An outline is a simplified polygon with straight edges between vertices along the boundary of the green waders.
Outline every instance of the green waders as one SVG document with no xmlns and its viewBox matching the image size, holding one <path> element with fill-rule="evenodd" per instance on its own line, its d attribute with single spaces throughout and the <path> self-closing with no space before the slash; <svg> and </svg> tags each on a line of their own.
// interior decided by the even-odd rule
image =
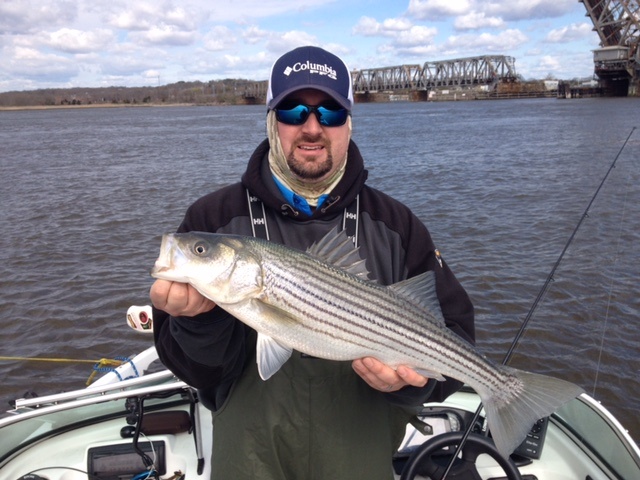
<svg viewBox="0 0 640 480">
<path fill-rule="evenodd" d="M 283 368 L 267 381 L 262 381 L 258 375 L 254 357 L 232 389 L 224 405 L 214 414 L 213 429 L 212 480 L 389 480 L 393 479 L 391 458 L 402 439 L 410 416 L 408 412 L 388 404 L 383 394 L 372 389 L 352 371 L 351 362 L 336 362 L 306 357 L 295 351 Z"/>
</svg>

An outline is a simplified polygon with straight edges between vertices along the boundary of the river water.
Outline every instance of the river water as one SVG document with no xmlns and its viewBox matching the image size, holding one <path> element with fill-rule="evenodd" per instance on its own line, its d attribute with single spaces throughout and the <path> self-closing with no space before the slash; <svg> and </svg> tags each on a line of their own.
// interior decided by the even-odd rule
<svg viewBox="0 0 640 480">
<path fill-rule="evenodd" d="M 617 155 L 616 162 L 563 257 L 546 294 L 541 298 L 510 365 L 573 380 L 608 407 L 638 440 L 640 436 L 640 295 L 640 128 L 640 99 L 619 98 L 567 100 L 543 99 L 433 103 L 357 104 L 354 110 L 354 136 L 368 164 L 370 183 L 408 204 L 427 225 L 443 255 L 468 290 L 477 308 L 478 345 L 489 356 L 500 362 Z M 151 345 L 152 340 L 127 328 L 124 318 L 128 306 L 148 304 L 149 272 L 159 250 L 160 234 L 175 230 L 187 206 L 201 195 L 238 179 L 253 148 L 265 137 L 265 108 L 258 106 L 229 107 L 104 108 L 0 112 L 0 356 L 0 400 L 6 409 L 10 400 L 31 391 L 41 395 L 82 387 L 93 369 L 87 361 L 131 355 Z M 71 362 L 33 361 L 33 357 L 75 360 Z"/>
</svg>

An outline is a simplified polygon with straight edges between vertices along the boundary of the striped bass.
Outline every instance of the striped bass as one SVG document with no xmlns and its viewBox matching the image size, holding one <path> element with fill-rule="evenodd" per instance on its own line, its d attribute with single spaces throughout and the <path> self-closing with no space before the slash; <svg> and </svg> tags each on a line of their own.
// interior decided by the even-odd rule
<svg viewBox="0 0 640 480">
<path fill-rule="evenodd" d="M 465 382 L 479 394 L 485 410 L 489 429 L 499 451 L 506 457 L 522 442 L 535 421 L 547 416 L 583 391 L 577 386 L 562 380 L 494 364 L 478 352 L 476 348 L 447 328 L 436 296 L 434 272 L 428 272 L 390 286 L 382 286 L 368 279 L 364 263 L 348 236 L 335 230 L 305 252 L 251 237 L 195 232 L 164 235 L 159 256 L 151 273 L 153 277 L 190 284 L 203 295 L 258 332 L 257 359 L 260 376 L 266 380 L 284 364 L 294 350 L 320 358 L 343 361 L 372 356 L 392 367 L 405 365 L 440 381 L 446 376 Z"/>
</svg>

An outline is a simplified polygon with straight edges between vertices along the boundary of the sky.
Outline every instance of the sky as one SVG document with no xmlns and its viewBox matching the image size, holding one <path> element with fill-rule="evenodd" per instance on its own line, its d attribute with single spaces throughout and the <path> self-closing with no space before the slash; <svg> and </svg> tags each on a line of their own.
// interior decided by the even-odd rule
<svg viewBox="0 0 640 480">
<path fill-rule="evenodd" d="M 350 69 L 364 69 L 487 55 L 507 55 L 515 58 L 516 72 L 526 79 L 556 78 L 561 79 L 585 78 L 593 75 L 592 49 L 598 48 L 598 37 L 582 3 L 578 0 L 189 0 L 0 0 L 0 92 L 55 88 L 119 86 L 155 86 L 182 81 L 233 79 L 267 80 L 273 62 L 284 52 L 302 45 L 315 45 L 328 49 L 342 58 Z"/>
</svg>

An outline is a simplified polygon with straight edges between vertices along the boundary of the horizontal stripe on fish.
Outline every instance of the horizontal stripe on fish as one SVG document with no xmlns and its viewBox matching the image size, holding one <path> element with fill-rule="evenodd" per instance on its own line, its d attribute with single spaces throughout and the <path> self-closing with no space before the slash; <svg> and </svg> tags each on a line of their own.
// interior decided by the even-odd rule
<svg viewBox="0 0 640 480">
<path fill-rule="evenodd" d="M 452 353 L 451 346 L 466 346 L 454 336 L 446 343 L 440 335 L 430 335 L 415 318 L 423 318 L 426 312 L 395 296 L 396 303 L 391 303 L 394 299 L 388 289 L 351 277 L 326 269 L 323 265 L 310 259 L 289 263 L 286 267 L 270 259 L 266 251 L 262 253 L 265 278 L 272 280 L 267 282 L 266 294 L 275 305 L 298 315 L 303 325 L 312 325 L 311 329 L 317 333 L 323 332 L 332 339 L 337 337 L 330 332 L 342 331 L 352 335 L 351 340 L 359 339 L 358 345 L 367 345 L 380 352 L 390 349 L 408 352 L 437 350 L 442 356 L 440 360 L 447 359 L 446 368 L 456 371 L 463 377 L 473 376 L 482 384 L 495 386 L 504 382 L 503 377 L 496 381 L 497 371 L 485 364 L 478 364 L 475 355 L 465 355 L 465 350 Z M 426 361 L 424 356 L 415 355 L 412 365 L 418 367 Z M 291 275 L 292 270 L 297 270 L 300 275 Z M 375 323 L 376 318 L 383 318 L 381 322 Z M 304 282 L 299 282 L 298 278 L 304 278 Z"/>
</svg>

